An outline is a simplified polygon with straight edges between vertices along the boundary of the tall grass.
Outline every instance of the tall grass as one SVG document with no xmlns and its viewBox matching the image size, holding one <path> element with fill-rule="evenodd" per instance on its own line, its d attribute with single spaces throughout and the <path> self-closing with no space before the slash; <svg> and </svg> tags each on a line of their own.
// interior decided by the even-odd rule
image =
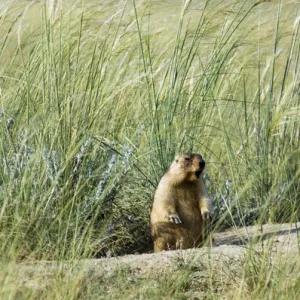
<svg viewBox="0 0 300 300">
<path fill-rule="evenodd" d="M 299 5 L 285 2 L 258 4 L 254 1 L 241 1 L 171 2 L 113 1 L 104 3 L 95 1 L 70 3 L 57 1 L 29 2 L 12 0 L 1 4 L 0 23 L 2 34 L 0 41 L 1 134 L 0 145 L 0 235 L 1 255 L 2 259 L 71 259 L 147 251 L 152 248 L 149 233 L 149 216 L 154 188 L 176 153 L 189 151 L 200 152 L 208 163 L 205 181 L 216 208 L 215 222 L 218 227 L 269 222 L 299 222 L 299 150 L 300 146 L 299 105 Z M 29 21 L 34 14 L 35 21 Z"/>
</svg>

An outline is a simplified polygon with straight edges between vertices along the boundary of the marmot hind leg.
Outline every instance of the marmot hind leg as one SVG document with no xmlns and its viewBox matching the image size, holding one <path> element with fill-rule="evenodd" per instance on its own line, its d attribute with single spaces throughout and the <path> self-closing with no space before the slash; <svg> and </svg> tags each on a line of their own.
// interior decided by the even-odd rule
<svg viewBox="0 0 300 300">
<path fill-rule="evenodd" d="M 182 225 L 172 223 L 168 222 L 163 222 L 157 224 L 152 227 L 152 234 L 154 242 L 154 252 L 173 250 L 186 249 L 188 245 L 186 245 L 187 239 L 187 235 L 185 230 Z"/>
<path fill-rule="evenodd" d="M 170 236 L 170 237 L 166 239 L 165 237 L 157 237 L 155 241 L 154 242 L 154 252 L 166 251 L 173 250 L 180 250 L 185 249 L 187 248 L 184 242 L 184 238 L 182 237 L 178 239 L 177 239 L 172 236 Z"/>
<path fill-rule="evenodd" d="M 169 244 L 166 242 L 164 238 L 160 237 L 158 237 L 154 242 L 154 252 L 158 252 L 170 250 L 169 248 Z"/>
</svg>

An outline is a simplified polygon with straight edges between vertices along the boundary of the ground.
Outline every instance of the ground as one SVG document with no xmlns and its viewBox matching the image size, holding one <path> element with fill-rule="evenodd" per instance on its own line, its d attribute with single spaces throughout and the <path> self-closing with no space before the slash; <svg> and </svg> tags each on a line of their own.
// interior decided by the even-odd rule
<svg viewBox="0 0 300 300">
<path fill-rule="evenodd" d="M 163 281 L 171 284 L 178 281 L 179 276 L 188 276 L 179 280 L 185 280 L 190 282 L 189 286 L 183 288 L 183 294 L 178 293 L 176 285 L 175 289 L 177 297 L 191 299 L 203 298 L 208 288 L 207 281 L 211 282 L 214 288 L 211 292 L 228 298 L 232 297 L 232 286 L 238 286 L 244 275 L 243 261 L 252 254 L 257 258 L 263 258 L 270 263 L 277 262 L 286 255 L 290 257 L 296 257 L 300 247 L 299 238 L 300 231 L 299 229 L 300 223 L 295 224 L 269 224 L 261 226 L 252 226 L 241 228 L 233 228 L 214 234 L 214 245 L 210 247 L 204 247 L 200 249 L 194 249 L 141 254 L 123 256 L 98 259 L 88 259 L 70 263 L 66 262 L 60 263 L 47 261 L 25 262 L 14 265 L 14 275 L 19 287 L 37 291 L 47 290 L 54 280 L 57 280 L 58 273 L 63 275 L 63 282 L 80 278 L 81 286 L 84 279 L 91 298 L 95 297 L 101 299 L 101 297 L 114 299 L 121 291 L 125 298 L 137 297 L 144 300 L 146 294 L 135 294 L 146 283 L 152 285 L 152 289 L 160 289 L 160 277 Z M 149 297 L 158 298 L 162 296 L 151 293 Z M 99 289 L 100 285 L 102 289 L 96 291 L 90 291 L 91 287 Z M 82 298 L 82 294 L 80 293 L 73 298 Z M 173 290 L 172 295 L 167 297 L 176 298 Z"/>
</svg>

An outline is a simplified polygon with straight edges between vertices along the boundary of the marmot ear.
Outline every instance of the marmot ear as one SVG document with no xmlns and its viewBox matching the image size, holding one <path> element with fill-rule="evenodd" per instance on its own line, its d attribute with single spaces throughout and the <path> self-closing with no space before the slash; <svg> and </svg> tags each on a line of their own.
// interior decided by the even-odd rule
<svg viewBox="0 0 300 300">
<path fill-rule="evenodd" d="M 176 153 L 175 158 L 176 163 L 178 163 L 180 155 L 178 153 L 177 155 Z"/>
</svg>

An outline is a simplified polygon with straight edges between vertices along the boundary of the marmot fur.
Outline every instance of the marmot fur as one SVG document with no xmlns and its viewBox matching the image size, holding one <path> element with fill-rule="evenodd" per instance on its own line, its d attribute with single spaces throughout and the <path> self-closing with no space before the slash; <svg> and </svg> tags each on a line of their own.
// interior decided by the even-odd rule
<svg viewBox="0 0 300 300">
<path fill-rule="evenodd" d="M 205 237 L 206 227 L 213 212 L 212 202 L 207 196 L 202 176 L 205 166 L 205 162 L 200 154 L 188 153 L 179 156 L 174 160 L 169 169 L 162 177 L 156 190 L 151 215 L 151 232 L 154 243 L 154 252 L 166 250 L 185 249 L 200 246 L 203 242 Z"/>
</svg>

